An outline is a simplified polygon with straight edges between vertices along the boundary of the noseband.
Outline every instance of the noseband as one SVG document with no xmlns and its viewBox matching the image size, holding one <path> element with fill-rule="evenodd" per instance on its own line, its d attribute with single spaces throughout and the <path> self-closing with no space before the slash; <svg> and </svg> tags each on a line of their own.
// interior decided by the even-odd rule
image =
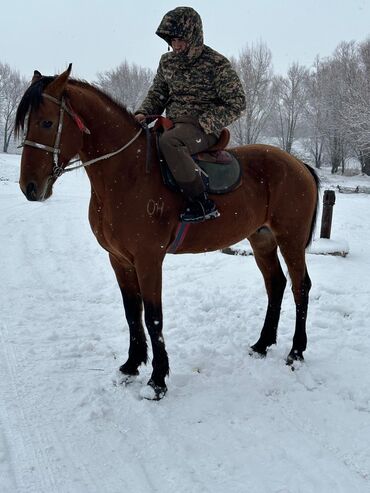
<svg viewBox="0 0 370 493">
<path fill-rule="evenodd" d="M 53 147 L 33 141 L 28 140 L 27 136 L 29 128 L 29 119 L 31 110 L 30 106 L 24 120 L 24 129 L 23 140 L 19 147 L 29 146 L 44 150 L 53 153 L 53 170 L 52 177 L 56 179 L 66 172 L 72 171 L 79 168 L 88 166 L 101 160 L 107 159 L 119 153 L 125 149 L 138 138 L 142 131 L 142 127 L 139 131 L 129 142 L 119 149 L 113 152 L 85 162 L 77 166 L 66 168 L 70 165 L 80 160 L 81 159 L 76 159 L 68 163 L 64 168 L 59 164 L 60 146 L 61 135 L 63 127 L 64 112 L 69 114 L 77 125 L 80 131 L 90 135 L 92 133 L 84 124 L 81 119 L 65 101 L 64 97 L 60 100 L 45 93 L 42 93 L 43 97 L 60 106 L 59 119 L 55 141 Z"/>
</svg>

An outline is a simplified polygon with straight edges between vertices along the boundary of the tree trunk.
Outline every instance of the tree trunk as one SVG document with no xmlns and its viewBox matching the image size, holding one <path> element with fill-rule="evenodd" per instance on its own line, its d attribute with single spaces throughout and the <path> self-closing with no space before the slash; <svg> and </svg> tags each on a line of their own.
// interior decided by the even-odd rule
<svg viewBox="0 0 370 493">
<path fill-rule="evenodd" d="M 8 140 L 8 132 L 7 125 L 5 122 L 4 133 L 3 148 L 3 152 L 6 153 L 8 152 L 9 141 Z"/>
<path fill-rule="evenodd" d="M 342 160 L 342 155 L 340 151 L 340 145 L 339 138 L 335 136 L 332 143 L 331 147 L 331 166 L 332 164 L 331 173 L 333 174 L 337 173 Z"/>
<path fill-rule="evenodd" d="M 12 123 L 11 128 L 7 128 L 6 133 L 4 136 L 4 152 L 7 153 L 9 148 L 11 138 L 12 138 L 14 131 L 14 123 L 13 125 Z"/>
<path fill-rule="evenodd" d="M 292 147 L 292 142 L 290 141 L 288 141 L 286 145 L 286 149 L 285 150 L 289 153 L 291 153 Z"/>
<path fill-rule="evenodd" d="M 364 154 L 363 153 L 361 162 L 362 172 L 367 175 L 370 176 L 370 154 Z"/>
<path fill-rule="evenodd" d="M 315 143 L 315 149 L 311 151 L 313 154 L 315 161 L 315 167 L 319 169 L 321 168 L 322 160 L 322 152 L 323 144 L 316 140 Z"/>
</svg>

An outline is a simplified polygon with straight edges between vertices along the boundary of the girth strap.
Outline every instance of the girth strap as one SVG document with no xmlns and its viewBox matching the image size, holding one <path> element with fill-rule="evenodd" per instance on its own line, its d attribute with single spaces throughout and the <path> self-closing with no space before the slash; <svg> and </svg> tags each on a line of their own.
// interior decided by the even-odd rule
<svg viewBox="0 0 370 493">
<path fill-rule="evenodd" d="M 181 246 L 184 241 L 191 223 L 187 222 L 180 222 L 178 225 L 174 241 L 171 243 L 167 250 L 167 253 L 176 253 L 176 252 Z"/>
</svg>

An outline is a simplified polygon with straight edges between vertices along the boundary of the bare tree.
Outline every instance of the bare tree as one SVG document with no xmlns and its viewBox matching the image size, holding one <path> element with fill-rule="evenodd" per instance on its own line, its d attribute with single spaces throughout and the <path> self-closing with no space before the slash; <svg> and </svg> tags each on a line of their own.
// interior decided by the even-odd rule
<svg viewBox="0 0 370 493">
<path fill-rule="evenodd" d="M 243 49 L 238 59 L 233 61 L 234 66 L 240 77 L 246 94 L 246 109 L 240 119 L 230 126 L 233 132 L 233 139 L 237 145 L 256 143 L 264 129 L 272 107 L 271 89 L 272 83 L 272 75 L 271 52 L 263 42 Z"/>
<path fill-rule="evenodd" d="M 315 163 L 315 167 L 320 168 L 323 162 L 324 146 L 324 120 L 323 95 L 320 65 L 320 60 L 316 58 L 312 72 L 307 79 L 307 103 L 304 112 L 304 118 L 306 123 L 304 143 L 304 148 L 311 156 Z"/>
<path fill-rule="evenodd" d="M 288 70 L 287 77 L 276 76 L 273 82 L 274 104 L 274 111 L 273 126 L 278 137 L 281 147 L 290 153 L 296 136 L 297 125 L 304 112 L 307 102 L 307 86 L 308 70 L 304 67 L 297 64 L 293 63 Z"/>
<path fill-rule="evenodd" d="M 370 82 L 369 78 L 370 74 L 370 40 L 359 45 L 355 46 L 351 54 L 350 62 L 346 60 L 346 73 L 342 76 L 345 85 L 344 92 L 342 97 L 343 101 L 341 111 L 341 116 L 346 135 L 350 143 L 355 155 L 360 161 L 363 172 L 370 174 Z"/>
<path fill-rule="evenodd" d="M 355 43 L 352 42 L 348 43 L 340 43 L 330 59 L 326 60 L 320 64 L 320 77 L 322 85 L 323 104 L 322 105 L 324 117 L 323 132 L 325 140 L 325 145 L 331 165 L 332 173 L 336 173 L 340 169 L 344 172 L 346 160 L 350 155 L 352 146 L 348 123 L 346 123 L 348 107 L 346 109 L 346 101 L 348 98 L 348 92 L 351 88 L 358 69 L 358 62 Z"/>
<path fill-rule="evenodd" d="M 135 64 L 129 64 L 126 60 L 115 69 L 101 73 L 97 75 L 98 78 L 97 85 L 102 89 L 113 97 L 117 101 L 125 105 L 128 110 L 133 111 L 138 108 L 140 104 L 146 95 L 153 79 L 153 73 L 150 69 L 141 67 Z"/>
<path fill-rule="evenodd" d="M 8 152 L 10 141 L 14 132 L 15 114 L 20 100 L 26 88 L 26 80 L 20 76 L 18 71 L 13 70 L 8 64 L 0 63 L 0 124 L 3 132 L 3 137 L 2 148 L 4 153 Z"/>
</svg>

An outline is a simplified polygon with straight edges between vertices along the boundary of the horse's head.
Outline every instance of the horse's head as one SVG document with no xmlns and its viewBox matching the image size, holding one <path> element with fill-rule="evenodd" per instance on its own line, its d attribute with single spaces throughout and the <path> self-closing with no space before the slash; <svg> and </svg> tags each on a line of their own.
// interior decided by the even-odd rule
<svg viewBox="0 0 370 493">
<path fill-rule="evenodd" d="M 31 84 L 24 94 L 17 110 L 16 123 L 16 131 L 18 132 L 22 129 L 24 133 L 23 142 L 24 147 L 21 162 L 20 185 L 22 191 L 29 201 L 43 201 L 51 196 L 53 184 L 71 158 L 77 154 L 82 147 L 83 135 L 76 121 L 76 114 L 68 107 L 67 84 L 71 69 L 71 63 L 67 70 L 58 76 L 46 77 L 35 71 Z"/>
</svg>

